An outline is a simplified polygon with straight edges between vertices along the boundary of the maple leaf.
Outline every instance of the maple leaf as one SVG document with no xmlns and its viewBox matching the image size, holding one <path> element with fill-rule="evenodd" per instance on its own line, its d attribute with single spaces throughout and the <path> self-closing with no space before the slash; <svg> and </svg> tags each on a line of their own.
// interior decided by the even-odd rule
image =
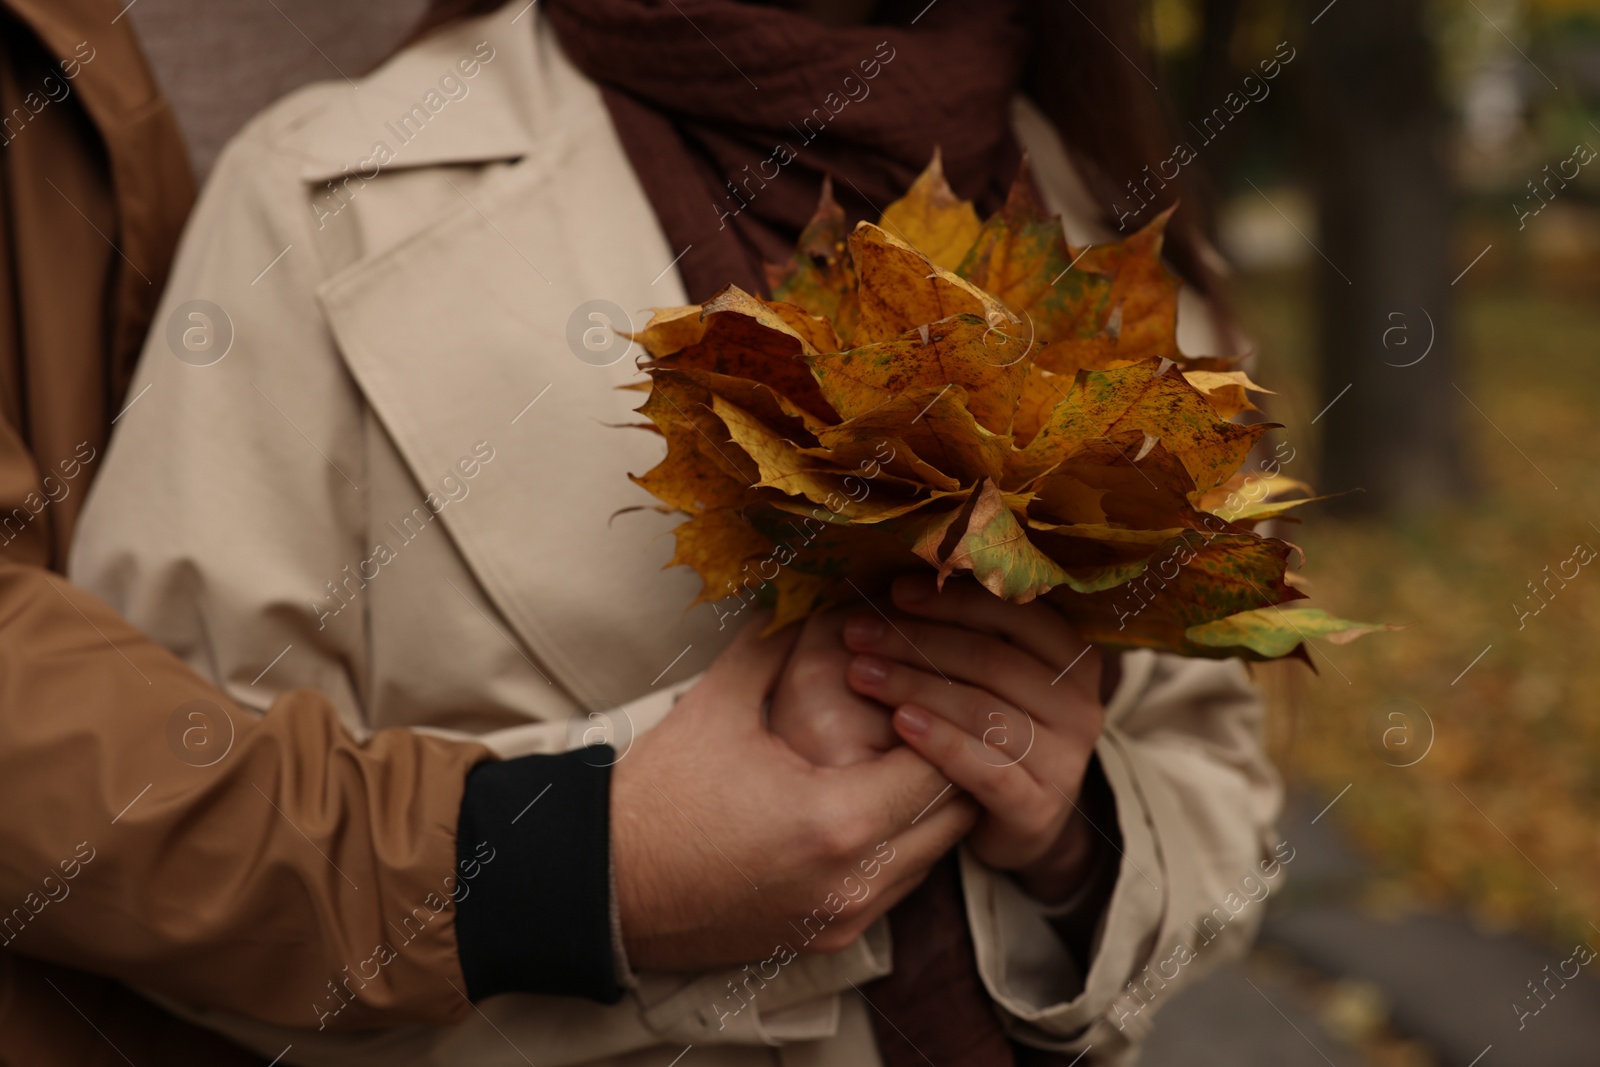
<svg viewBox="0 0 1600 1067">
<path fill-rule="evenodd" d="M 831 178 L 825 177 L 818 209 L 801 234 L 796 250 L 789 264 L 783 267 L 768 266 L 767 279 L 776 301 L 790 303 L 831 323 L 838 337 L 847 342 L 853 338 L 858 314 L 855 273 L 846 244 L 848 229 L 844 213 L 832 196 Z"/>
<path fill-rule="evenodd" d="M 908 391 L 952 385 L 964 388 L 968 396 L 967 408 L 980 425 L 999 434 L 1010 430 L 1028 369 L 1023 360 L 1011 357 L 1024 349 L 1020 342 L 998 334 L 982 319 L 966 313 L 926 324 L 895 339 L 866 345 L 840 353 L 808 357 L 808 362 L 825 398 L 844 419 L 862 415 L 890 399 Z"/>
<path fill-rule="evenodd" d="M 908 244 L 924 252 L 935 265 L 948 271 L 955 271 L 975 242 L 981 229 L 981 223 L 972 204 L 957 197 L 945 179 L 940 152 L 936 149 L 933 159 L 926 171 L 912 184 L 905 197 L 885 210 L 880 224 Z"/>
<path fill-rule="evenodd" d="M 1233 419 L 1243 412 L 1260 410 L 1248 398 L 1247 391 L 1271 394 L 1272 390 L 1267 390 L 1250 380 L 1245 371 L 1187 370 L 1183 372 L 1184 379 L 1206 396 L 1223 419 Z"/>
<path fill-rule="evenodd" d="M 1399 630 L 1405 628 L 1395 624 L 1361 623 L 1334 617 L 1319 609 L 1281 609 L 1274 606 L 1242 612 L 1190 628 L 1185 635 L 1188 640 L 1196 644 L 1238 655 L 1240 649 L 1248 650 L 1248 658 L 1269 659 L 1289 655 L 1305 640 L 1323 639 L 1333 644 L 1347 644 L 1361 636 L 1374 632 Z"/>
<path fill-rule="evenodd" d="M 850 234 L 849 247 L 859 282 L 859 316 L 854 339 L 858 344 L 890 340 L 919 327 L 954 316 L 970 315 L 996 326 L 1013 325 L 1021 321 L 999 301 L 957 275 L 938 267 L 923 253 L 887 231 L 864 222 Z"/>
<path fill-rule="evenodd" d="M 1258 659 L 1304 654 L 1308 640 L 1344 641 L 1386 628 L 1283 606 L 1303 597 L 1289 568 L 1297 548 L 1256 528 L 1318 498 L 1301 482 L 1240 469 L 1270 423 L 1234 423 L 1264 390 L 1229 358 L 1184 355 L 1176 344 L 1179 280 L 1160 259 L 1169 211 L 1121 242 L 1076 249 L 1040 204 L 1025 166 L 1001 211 L 985 221 L 949 188 L 938 155 L 906 194 L 873 223 L 849 227 L 828 186 L 789 263 L 768 269 L 772 300 L 729 286 L 703 305 L 658 309 L 635 337 L 647 353 L 648 394 L 639 411 L 667 445 L 662 462 L 633 479 L 667 510 L 682 512 L 672 564 L 692 567 L 703 580 L 698 603 L 734 594 L 772 605 L 774 629 L 832 605 L 882 593 L 898 571 L 933 567 L 940 582 L 962 573 L 1009 602 L 1045 599 L 1096 645 L 1161 649 L 1185 655 Z"/>
</svg>

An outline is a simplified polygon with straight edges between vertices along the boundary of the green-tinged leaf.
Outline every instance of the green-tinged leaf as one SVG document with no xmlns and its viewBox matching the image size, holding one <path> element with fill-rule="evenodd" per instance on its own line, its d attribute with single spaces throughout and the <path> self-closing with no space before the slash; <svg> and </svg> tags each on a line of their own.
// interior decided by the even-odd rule
<svg viewBox="0 0 1600 1067">
<path fill-rule="evenodd" d="M 1303 642 L 1325 641 L 1338 645 L 1347 644 L 1366 634 L 1403 629 L 1399 625 L 1357 622 L 1332 616 L 1320 609 L 1310 608 L 1288 609 L 1269 607 L 1242 612 L 1190 628 L 1186 632 L 1186 639 L 1199 645 L 1232 651 L 1242 647 L 1255 655 L 1251 658 L 1273 659 L 1288 655 Z"/>
<path fill-rule="evenodd" d="M 1050 597 L 1088 641 L 1116 647 L 1141 647 L 1188 650 L 1195 646 L 1184 637 L 1189 628 L 1237 613 L 1303 598 L 1283 580 L 1292 546 L 1280 540 L 1240 534 L 1211 534 L 1188 530 L 1162 545 L 1146 558 L 1140 575 L 1121 586 L 1088 595 L 1066 595 L 1056 591 Z M 1052 535 L 1040 531 L 1041 542 Z"/>
<path fill-rule="evenodd" d="M 1075 270 L 1060 219 L 1046 216 L 1034 195 L 1032 178 L 1025 166 L 1019 173 L 1002 210 L 986 222 L 956 273 L 986 292 L 991 293 L 1031 325 L 1029 333 L 1040 345 L 1070 337 L 1086 337 L 1101 332 L 1112 287 L 1111 280 L 1080 264 Z"/>
<path fill-rule="evenodd" d="M 912 537 L 913 552 L 937 568 L 940 584 L 953 573 L 970 572 L 979 583 L 999 597 L 1015 603 L 1025 603 L 1055 587 L 1093 588 L 1099 576 L 1087 583 L 1043 554 L 1030 540 L 1008 499 L 991 481 L 985 480 L 958 510 L 901 525 Z"/>
<path fill-rule="evenodd" d="M 1285 500 L 1269 501 L 1246 505 L 1237 510 L 1224 509 L 1213 513 L 1228 521 L 1247 525 L 1277 518 L 1302 505 L 1332 499 L 1346 494 L 1327 494 L 1323 495 Z"/>
</svg>

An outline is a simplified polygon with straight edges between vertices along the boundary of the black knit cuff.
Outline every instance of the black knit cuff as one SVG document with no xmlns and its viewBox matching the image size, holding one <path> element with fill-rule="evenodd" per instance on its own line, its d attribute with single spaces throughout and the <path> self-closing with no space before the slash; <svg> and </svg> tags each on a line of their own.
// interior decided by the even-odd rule
<svg viewBox="0 0 1600 1067">
<path fill-rule="evenodd" d="M 611 1005 L 623 997 L 614 948 L 611 904 L 609 792 L 614 750 L 602 745 L 555 755 L 537 755 L 478 764 L 467 774 L 457 831 L 456 929 L 459 955 L 471 1000 L 509 992 L 580 996 Z"/>
</svg>

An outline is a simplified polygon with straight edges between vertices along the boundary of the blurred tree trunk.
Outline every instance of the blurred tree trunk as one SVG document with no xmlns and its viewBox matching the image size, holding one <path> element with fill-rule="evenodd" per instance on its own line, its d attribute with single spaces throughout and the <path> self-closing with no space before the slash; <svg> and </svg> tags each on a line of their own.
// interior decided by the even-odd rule
<svg viewBox="0 0 1600 1067">
<path fill-rule="evenodd" d="M 1319 212 L 1317 244 L 1324 258 L 1315 258 L 1321 397 L 1318 406 L 1332 404 L 1318 420 L 1322 436 L 1320 488 L 1333 491 L 1359 487 L 1366 491 L 1342 499 L 1346 510 L 1384 513 L 1463 495 L 1470 487 L 1457 430 L 1460 400 L 1452 384 L 1455 336 L 1451 282 L 1460 268 L 1452 254 L 1453 193 L 1445 154 L 1446 119 L 1436 88 L 1434 54 L 1424 23 L 1423 0 L 1339 0 L 1304 30 L 1305 147 Z"/>
<path fill-rule="evenodd" d="M 1238 25 L 1243 0 L 1201 0 L 1201 30 L 1194 87 L 1185 118 L 1197 126 L 1229 92 L 1237 90 L 1243 75 L 1253 71 L 1240 71 L 1235 67 L 1231 53 L 1233 37 Z M 1239 136 L 1221 137 L 1205 146 L 1207 161 L 1205 173 L 1218 180 L 1234 173 L 1236 160 L 1243 146 L 1243 138 Z M 1192 126 L 1181 132 L 1186 140 L 1193 130 Z"/>
</svg>

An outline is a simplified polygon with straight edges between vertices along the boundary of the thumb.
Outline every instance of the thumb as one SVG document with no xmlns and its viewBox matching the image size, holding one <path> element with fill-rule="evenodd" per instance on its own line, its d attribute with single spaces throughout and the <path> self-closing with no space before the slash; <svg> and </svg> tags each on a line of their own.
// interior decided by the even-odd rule
<svg viewBox="0 0 1600 1067">
<path fill-rule="evenodd" d="M 751 619 L 728 647 L 711 665 L 702 684 L 706 685 L 713 704 L 735 710 L 726 713 L 748 717 L 751 723 L 758 723 L 762 706 L 775 687 L 802 628 L 791 625 L 770 636 L 762 636 L 772 617 L 770 612 L 761 612 Z"/>
<path fill-rule="evenodd" d="M 850 798 L 853 809 L 869 813 L 873 822 L 875 835 L 886 836 L 898 833 L 919 820 L 920 816 L 939 806 L 935 801 L 944 799 L 952 789 L 952 784 L 941 771 L 908 746 L 897 746 L 880 757 L 854 764 L 840 771 L 841 787 Z"/>
</svg>

